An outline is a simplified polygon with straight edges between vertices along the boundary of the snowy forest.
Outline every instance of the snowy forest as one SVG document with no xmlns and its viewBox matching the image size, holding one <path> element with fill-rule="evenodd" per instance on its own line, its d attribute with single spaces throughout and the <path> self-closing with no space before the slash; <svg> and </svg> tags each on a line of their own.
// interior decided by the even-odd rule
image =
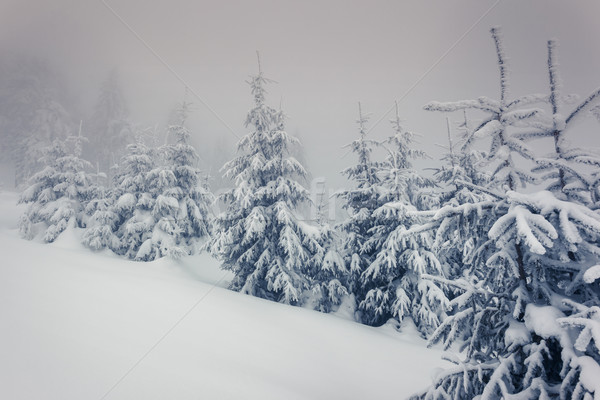
<svg viewBox="0 0 600 400">
<path fill-rule="evenodd" d="M 117 70 L 110 72 L 101 86 L 92 112 L 86 115 L 64 91 L 60 75 L 38 59 L 22 59 L 4 63 L 0 81 L 0 127 L 4 188 L 14 186 L 19 193 L 19 237 L 46 247 L 73 231 L 89 255 L 107 254 L 144 265 L 163 259 L 182 262 L 198 255 L 211 257 L 231 277 L 227 289 L 274 302 L 350 319 L 355 323 L 401 333 L 410 320 L 418 335 L 448 363 L 431 375 L 430 385 L 411 395 L 413 399 L 599 399 L 600 391 L 600 150 L 578 143 L 600 132 L 600 82 L 589 82 L 589 92 L 572 94 L 563 89 L 558 38 L 546 41 L 544 69 L 536 72 L 546 80 L 538 92 L 524 94 L 512 84 L 513 58 L 502 27 L 492 27 L 485 39 L 494 54 L 497 97 L 446 98 L 421 104 L 446 129 L 435 137 L 446 137 L 441 158 L 428 155 L 428 132 L 407 130 L 411 120 L 397 100 L 386 123 L 387 138 L 375 138 L 370 128 L 376 124 L 366 103 L 356 102 L 355 131 L 346 134 L 346 168 L 339 172 L 345 188 L 327 192 L 308 170 L 303 140 L 289 130 L 284 101 L 270 94 L 277 71 L 258 55 L 255 71 L 248 71 L 247 94 L 250 104 L 237 145 L 228 149 L 199 145 L 188 121 L 201 104 L 189 88 L 181 88 L 181 102 L 165 112 L 166 127 L 149 126 L 133 121 Z M 448 70 L 447 79 L 461 79 Z"/>
</svg>

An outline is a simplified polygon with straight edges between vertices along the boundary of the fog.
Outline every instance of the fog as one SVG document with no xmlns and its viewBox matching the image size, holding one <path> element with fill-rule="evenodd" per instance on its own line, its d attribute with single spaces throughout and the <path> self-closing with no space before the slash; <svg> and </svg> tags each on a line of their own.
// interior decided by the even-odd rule
<svg viewBox="0 0 600 400">
<path fill-rule="evenodd" d="M 269 104 L 283 108 L 289 116 L 288 131 L 299 136 L 305 147 L 308 166 L 313 176 L 324 176 L 334 186 L 344 185 L 345 179 L 338 172 L 355 161 L 342 146 L 356 137 L 357 101 L 371 114 L 372 137 L 380 140 L 392 133 L 387 113 L 398 99 L 405 127 L 422 135 L 420 146 L 436 160 L 441 150 L 433 144 L 446 141 L 446 123 L 443 114 L 423 112 L 422 105 L 431 100 L 455 100 L 482 96 L 499 97 L 495 52 L 488 30 L 493 26 L 502 25 L 512 70 L 512 95 L 547 92 L 546 40 L 557 37 L 564 91 L 585 96 L 600 85 L 600 3 L 596 1 L 403 1 L 295 1 L 148 1 L 135 0 L 79 1 L 75 0 L 41 1 L 4 0 L 0 6 L 0 54 L 24 54 L 44 60 L 65 80 L 74 114 L 88 115 L 96 100 L 101 82 L 113 68 L 118 69 L 131 120 L 142 125 L 164 125 L 172 106 L 182 100 L 186 84 L 195 107 L 190 121 L 194 142 L 214 175 L 219 166 L 214 152 L 234 151 L 237 138 L 246 132 L 243 121 L 252 101 L 246 79 L 257 71 L 256 50 L 260 51 L 264 73 L 277 82 L 269 86 Z M 596 146 L 600 145 L 597 122 L 580 131 L 578 140 Z"/>
</svg>

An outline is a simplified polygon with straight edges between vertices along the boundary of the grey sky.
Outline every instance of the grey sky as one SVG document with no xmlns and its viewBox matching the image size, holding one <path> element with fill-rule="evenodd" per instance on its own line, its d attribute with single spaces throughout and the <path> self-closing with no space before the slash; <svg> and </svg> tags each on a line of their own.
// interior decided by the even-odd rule
<svg viewBox="0 0 600 400">
<path fill-rule="evenodd" d="M 271 104 L 277 106 L 283 97 L 283 107 L 290 117 L 288 131 L 300 135 L 307 149 L 310 168 L 315 175 L 324 175 L 336 185 L 344 183 L 338 172 L 354 161 L 341 147 L 356 136 L 355 118 L 359 99 L 375 121 L 420 78 L 495 2 L 491 1 L 187 1 L 106 0 L 129 25 L 240 135 L 245 132 L 242 122 L 252 101 L 245 80 L 256 71 L 255 50 L 261 50 L 265 74 L 279 83 L 269 87 Z M 511 61 L 514 95 L 546 91 L 546 39 L 559 38 L 559 53 L 565 90 L 584 96 L 600 85 L 600 1 L 504 1 L 497 5 L 400 104 L 401 114 L 408 128 L 424 135 L 422 146 L 436 157 L 440 154 L 431 144 L 445 141 L 445 121 L 443 116 L 422 111 L 422 105 L 431 100 L 452 100 L 486 95 L 496 97 L 498 92 L 494 48 L 488 32 L 491 26 L 503 26 L 507 51 Z M 147 124 L 163 123 L 170 108 L 182 98 L 183 86 L 110 12 L 100 0 L 79 1 L 75 0 L 41 1 L 4 0 L 0 6 L 0 46 L 4 49 L 19 50 L 47 58 L 66 75 L 74 91 L 81 93 L 83 107 L 90 107 L 108 70 L 118 66 L 134 120 Z M 232 147 L 235 139 L 217 118 L 198 103 L 192 122 L 197 142 L 212 146 L 216 137 L 226 137 Z M 590 125 L 596 132 L 581 130 L 581 139 L 600 146 L 600 125 Z M 372 133 L 374 138 L 383 138 L 392 131 L 387 117 Z"/>
</svg>

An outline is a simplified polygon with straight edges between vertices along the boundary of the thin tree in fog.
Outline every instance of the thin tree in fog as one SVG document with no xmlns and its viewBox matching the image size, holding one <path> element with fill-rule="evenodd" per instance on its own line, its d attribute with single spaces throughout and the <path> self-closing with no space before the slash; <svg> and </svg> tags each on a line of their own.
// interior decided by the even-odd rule
<svg viewBox="0 0 600 400">
<path fill-rule="evenodd" d="M 92 115 L 89 122 L 90 136 L 90 144 L 87 148 L 86 154 L 93 162 L 98 164 L 101 171 L 109 173 L 112 166 L 119 161 L 120 157 L 124 154 L 125 150 L 127 144 L 133 141 L 133 134 L 131 125 L 128 119 L 128 108 L 121 88 L 118 74 L 116 70 L 112 70 L 109 74 L 106 80 L 102 83 L 99 96 Z"/>
<path fill-rule="evenodd" d="M 361 103 L 358 103 L 359 113 L 357 122 L 359 137 L 346 146 L 357 158 L 356 164 L 342 171 L 354 187 L 339 192 L 338 196 L 344 201 L 343 206 L 349 213 L 349 218 L 338 226 L 344 233 L 343 253 L 351 274 L 349 286 L 352 291 L 356 293 L 361 291 L 359 282 L 360 276 L 373 261 L 376 253 L 370 249 L 366 250 L 364 246 L 370 235 L 369 231 L 373 226 L 372 213 L 382 205 L 380 186 L 381 180 L 377 173 L 380 166 L 379 162 L 372 160 L 372 153 L 378 142 L 367 138 L 367 129 L 368 115 L 363 114 Z"/>
</svg>

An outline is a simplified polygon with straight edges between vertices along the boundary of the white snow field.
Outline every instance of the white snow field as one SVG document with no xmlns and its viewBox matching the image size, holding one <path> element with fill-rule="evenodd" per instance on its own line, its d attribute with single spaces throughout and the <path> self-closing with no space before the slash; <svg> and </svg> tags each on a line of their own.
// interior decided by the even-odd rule
<svg viewBox="0 0 600 400">
<path fill-rule="evenodd" d="M 400 399 L 424 388 L 430 383 L 433 370 L 445 364 L 438 349 L 429 349 L 408 322 L 399 333 L 391 327 L 371 328 L 346 320 L 340 315 L 326 315 L 310 310 L 282 305 L 226 290 L 229 276 L 220 270 L 217 262 L 205 254 L 187 258 L 178 262 L 164 259 L 148 263 L 126 261 L 108 252 L 94 253 L 80 245 L 77 231 L 67 231 L 52 245 L 19 238 L 16 225 L 23 208 L 16 206 L 17 194 L 0 191 L 0 399 L 77 399 L 286 399 Z"/>
</svg>

